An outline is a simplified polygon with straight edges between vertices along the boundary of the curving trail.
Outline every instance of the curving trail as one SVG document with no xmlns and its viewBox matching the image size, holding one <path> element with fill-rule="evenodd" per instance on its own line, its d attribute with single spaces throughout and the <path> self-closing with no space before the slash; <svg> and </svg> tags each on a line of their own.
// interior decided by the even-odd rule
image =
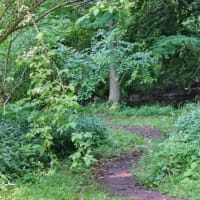
<svg viewBox="0 0 200 200">
<path fill-rule="evenodd" d="M 126 156 L 114 161 L 112 161 L 106 166 L 102 166 L 99 170 L 99 178 L 101 182 L 106 189 L 114 194 L 121 196 L 129 197 L 134 200 L 178 200 L 175 198 L 166 196 L 157 191 L 145 188 L 144 186 L 140 184 L 136 176 L 132 176 L 131 172 L 130 171 L 131 168 L 133 163 L 137 165 L 137 164 L 141 157 L 141 153 L 134 153 L 136 154 L 128 155 Z M 133 133 L 138 134 L 145 136 L 149 138 L 158 137 L 162 135 L 160 131 L 156 129 L 149 127 L 138 127 L 122 126 L 123 129 Z"/>
</svg>

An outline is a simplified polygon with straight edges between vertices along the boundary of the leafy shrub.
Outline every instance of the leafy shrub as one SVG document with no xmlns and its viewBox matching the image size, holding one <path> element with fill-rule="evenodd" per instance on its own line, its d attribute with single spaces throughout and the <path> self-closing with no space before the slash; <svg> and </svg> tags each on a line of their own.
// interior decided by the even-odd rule
<svg viewBox="0 0 200 200">
<path fill-rule="evenodd" d="M 172 179 L 177 183 L 184 183 L 188 181 L 191 182 L 200 181 L 200 167 L 199 169 L 200 161 L 200 155 L 199 151 L 200 143 L 200 105 L 191 106 L 191 105 L 185 108 L 180 116 L 175 123 L 175 133 L 171 135 L 167 139 L 162 142 L 153 144 L 148 152 L 146 152 L 142 161 L 140 162 L 140 166 L 135 170 L 133 170 L 139 177 L 142 182 L 149 186 L 158 187 L 162 183 L 166 183 Z M 190 106 L 190 111 L 187 110 Z M 195 187 L 195 183 L 193 186 Z"/>
<path fill-rule="evenodd" d="M 101 144 L 105 137 L 104 133 L 106 129 L 105 126 L 100 119 L 90 116 L 79 116 L 75 121 L 77 125 L 73 128 L 69 128 L 69 131 L 61 133 L 55 127 L 53 137 L 53 144 L 52 148 L 47 151 L 43 152 L 44 139 L 39 136 L 29 137 L 28 138 L 31 127 L 27 119 L 30 114 L 31 110 L 24 111 L 23 109 L 17 110 L 18 107 L 13 106 L 10 110 L 6 116 L 0 116 L 0 182 L 3 183 L 22 177 L 28 181 L 32 181 L 34 178 L 33 173 L 45 167 L 50 166 L 51 157 L 54 155 L 54 157 L 60 155 L 73 154 L 73 160 L 78 163 L 80 161 L 84 161 L 86 165 L 88 165 L 95 160 L 92 155 L 93 148 Z M 79 158 L 76 156 L 80 153 Z M 78 137 L 81 135 L 81 138 Z M 89 135 L 90 137 L 86 137 Z"/>
<path fill-rule="evenodd" d="M 200 171 L 196 171 L 199 163 L 200 156 L 198 152 L 198 146 L 194 146 L 187 143 L 186 137 L 185 140 L 177 138 L 177 136 L 174 136 L 159 144 L 154 144 L 151 148 L 153 149 L 146 153 L 143 159 L 140 164 L 138 169 L 136 169 L 136 173 L 139 175 L 139 179 L 145 184 L 152 187 L 158 187 L 162 183 L 168 182 L 169 179 L 173 177 L 179 179 L 177 180 L 182 180 L 187 177 L 192 177 L 198 175 L 200 179 Z"/>
<path fill-rule="evenodd" d="M 182 114 L 178 119 L 175 124 L 175 128 L 176 132 L 183 133 L 183 134 L 187 134 L 188 136 L 191 140 L 195 140 L 200 142 L 200 106 L 198 106 L 194 104 L 189 104 L 182 112 Z"/>
<path fill-rule="evenodd" d="M 93 136 L 93 134 L 89 132 L 83 132 L 81 133 L 73 133 L 72 136 L 72 141 L 74 144 L 77 150 L 77 151 L 70 156 L 73 162 L 71 167 L 74 169 L 78 169 L 83 166 L 84 163 L 89 168 L 92 163 L 96 162 L 96 160 L 93 155 L 92 152 L 93 140 L 92 142 Z"/>
<path fill-rule="evenodd" d="M 17 116 L 10 118 L 5 118 L 1 117 L 0 122 L 0 174 L 3 176 L 0 176 L 0 182 L 4 182 L 13 179 L 20 178 L 26 174 L 43 167 L 43 164 L 46 159 L 40 155 L 40 147 L 42 144 L 42 140 L 36 137 L 31 139 L 27 138 L 27 132 L 29 131 L 29 127 L 27 121 L 27 114 L 21 114 L 21 118 Z"/>
<path fill-rule="evenodd" d="M 86 133 L 88 132 L 92 134 L 92 137 L 89 139 L 91 140 L 90 143 L 92 147 L 95 147 L 101 145 L 105 138 L 105 134 L 106 128 L 102 121 L 98 118 L 93 116 L 79 116 L 76 120 L 76 126 L 75 128 L 71 128 L 66 132 L 61 133 L 55 130 L 54 132 L 53 139 L 53 147 L 56 154 L 64 155 L 69 154 L 76 150 L 76 148 L 73 141 L 72 142 L 72 137 L 73 133 Z M 87 138 L 83 137 L 85 141 L 85 139 Z"/>
<path fill-rule="evenodd" d="M 74 128 L 69 129 L 68 132 L 60 133 L 59 132 L 55 130 L 53 137 L 53 146 L 54 152 L 58 155 L 63 156 L 67 154 L 71 154 L 70 157 L 71 158 L 73 162 L 71 167 L 74 169 L 80 169 L 84 164 L 87 168 L 88 167 L 93 163 L 96 161 L 93 154 L 93 149 L 98 146 L 102 144 L 105 139 L 105 134 L 104 134 L 106 129 L 104 124 L 103 123 L 99 118 L 92 116 L 79 116 L 76 121 L 76 127 Z"/>
<path fill-rule="evenodd" d="M 105 134 L 104 134 L 106 130 L 105 124 L 97 117 L 91 116 L 80 116 L 77 121 L 77 125 L 76 130 L 79 132 L 88 132 L 92 133 L 92 145 L 95 146 L 101 145 L 105 138 Z"/>
</svg>

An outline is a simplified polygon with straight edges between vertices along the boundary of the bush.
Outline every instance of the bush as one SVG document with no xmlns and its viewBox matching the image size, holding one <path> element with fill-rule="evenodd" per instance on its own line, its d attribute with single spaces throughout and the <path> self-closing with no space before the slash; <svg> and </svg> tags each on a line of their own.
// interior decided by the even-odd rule
<svg viewBox="0 0 200 200">
<path fill-rule="evenodd" d="M 104 133 L 106 129 L 105 126 L 100 119 L 90 116 L 79 116 L 76 121 L 76 128 L 69 128 L 69 132 L 59 133 L 55 127 L 53 138 L 53 143 L 52 148 L 47 151 L 43 151 L 44 140 L 41 136 L 37 135 L 33 137 L 29 137 L 29 133 L 31 128 L 29 123 L 27 119 L 30 114 L 30 110 L 25 111 L 21 108 L 19 113 L 13 107 L 13 111 L 8 112 L 8 115 L 4 116 L 0 116 L 0 183 L 4 183 L 21 178 L 26 181 L 35 181 L 34 173 L 39 171 L 45 168 L 50 167 L 51 163 L 51 158 L 62 155 L 62 157 L 73 153 L 76 151 L 80 151 L 80 147 L 82 144 L 86 144 L 86 146 L 81 152 L 87 153 L 84 158 L 88 165 L 94 160 L 92 156 L 92 152 L 93 148 L 101 144 L 105 137 Z M 83 141 L 76 139 L 80 136 L 75 137 L 74 133 L 80 133 L 82 137 Z M 91 135 L 91 137 L 86 137 L 87 135 Z"/>
<path fill-rule="evenodd" d="M 153 144 L 149 152 L 146 152 L 143 159 L 140 163 L 138 168 L 134 171 L 139 177 L 142 182 L 149 186 L 155 187 L 159 187 L 161 183 L 166 183 L 172 180 L 178 183 L 185 183 L 186 180 L 190 182 L 194 181 L 193 187 L 195 187 L 195 181 L 200 181 L 200 167 L 199 169 L 200 161 L 200 155 L 199 151 L 200 145 L 200 106 L 196 105 L 189 105 L 183 109 L 182 113 L 175 123 L 175 133 L 170 135 L 167 139 L 162 142 Z"/>
<path fill-rule="evenodd" d="M 7 118 L 1 117 L 0 120 L 0 174 L 1 174 L 0 178 L 0 182 L 3 182 L 21 177 L 28 173 L 32 173 L 33 171 L 43 167 L 43 163 L 45 160 L 45 158 L 40 156 L 40 147 L 42 143 L 41 139 L 35 138 L 30 139 L 26 136 L 29 130 L 29 126 L 27 120 L 27 114 L 22 114 L 11 118 Z"/>
<path fill-rule="evenodd" d="M 189 141 L 189 139 L 198 142 L 196 141 L 200 142 L 200 106 L 198 106 L 194 104 L 189 104 L 182 112 L 182 114 L 178 119 L 175 124 L 175 132 L 180 133 L 178 134 L 183 134 L 183 135 L 187 134 Z"/>
<path fill-rule="evenodd" d="M 160 144 L 155 144 L 150 148 L 153 148 L 149 152 L 145 154 L 136 172 L 138 175 L 140 180 L 145 184 L 152 187 L 158 187 L 160 184 L 168 182 L 172 177 L 178 179 L 180 181 L 189 176 L 189 177 L 194 178 L 198 173 L 200 179 L 200 170 L 197 171 L 197 167 L 199 163 L 200 156 L 198 152 L 199 147 L 187 143 L 186 140 L 180 139 L 177 137 L 171 137 Z"/>
<path fill-rule="evenodd" d="M 76 127 L 74 128 L 69 129 L 68 131 L 61 134 L 55 130 L 53 137 L 53 149 L 56 154 L 63 157 L 63 156 L 67 154 L 71 154 L 70 157 L 71 158 L 73 162 L 71 167 L 74 169 L 79 169 L 83 166 L 90 167 L 90 165 L 97 161 L 94 157 L 93 153 L 93 149 L 102 144 L 105 139 L 105 134 L 104 134 L 106 129 L 104 124 L 103 123 L 99 118 L 92 116 L 79 116 L 76 121 Z"/>
<path fill-rule="evenodd" d="M 74 128 L 70 128 L 67 132 L 61 133 L 55 130 L 54 132 L 53 139 L 53 148 L 55 153 L 62 156 L 68 154 L 70 154 L 76 150 L 76 148 L 74 145 L 74 144 L 71 139 L 73 133 L 86 133 L 90 132 L 92 135 L 90 143 L 92 147 L 96 147 L 102 144 L 105 139 L 105 134 L 106 128 L 102 121 L 98 118 L 93 116 L 89 116 L 83 115 L 84 116 L 79 116 L 76 120 L 76 127 Z"/>
<path fill-rule="evenodd" d="M 105 139 L 105 135 L 106 127 L 104 123 L 98 118 L 93 116 L 80 116 L 77 121 L 77 124 L 76 131 L 81 132 L 91 132 L 92 134 L 92 145 L 96 147 L 97 146 L 101 145 Z"/>
</svg>

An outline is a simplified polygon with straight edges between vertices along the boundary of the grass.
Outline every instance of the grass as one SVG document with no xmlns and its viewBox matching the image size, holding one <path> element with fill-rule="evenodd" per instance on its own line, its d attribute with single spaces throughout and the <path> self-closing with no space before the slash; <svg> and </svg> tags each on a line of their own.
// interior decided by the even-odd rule
<svg viewBox="0 0 200 200">
<path fill-rule="evenodd" d="M 108 137 L 108 143 L 105 145 L 98 147 L 95 151 L 98 158 L 102 158 L 102 153 L 104 159 L 108 158 L 117 157 L 124 154 L 129 154 L 135 151 L 139 151 L 142 150 L 145 140 L 143 137 L 138 136 L 134 134 L 129 134 L 125 131 L 118 129 L 109 129 L 108 133 L 107 131 Z"/>
<path fill-rule="evenodd" d="M 174 116 L 136 116 L 132 115 L 134 116 L 113 116 L 106 121 L 111 125 L 111 126 L 117 124 L 118 128 L 119 127 L 123 125 L 136 126 L 147 126 L 156 128 L 160 130 L 164 133 L 168 133 L 168 132 L 172 131 L 175 118 Z"/>
<path fill-rule="evenodd" d="M 56 173 L 49 175 L 38 176 L 35 183 L 28 183 L 18 182 L 14 185 L 10 186 L 5 189 L 0 190 L 0 200 L 124 200 L 128 198 L 114 196 L 107 192 L 105 190 L 97 181 L 95 176 L 92 171 L 88 169 L 81 172 L 74 173 L 70 168 L 70 162 L 62 161 L 61 168 Z M 100 105 L 96 108 L 93 104 L 85 108 L 87 113 L 94 113 L 103 119 L 109 127 L 107 132 L 108 140 L 104 145 L 95 149 L 95 154 L 98 159 L 105 159 L 131 153 L 135 151 L 139 151 L 143 149 L 145 142 L 144 138 L 127 132 L 119 128 L 123 125 L 138 126 L 149 126 L 157 128 L 166 133 L 172 129 L 172 125 L 174 121 L 175 116 L 171 107 L 162 107 L 157 105 L 151 108 L 150 106 L 142 108 L 133 108 L 120 106 L 116 109 L 111 107 L 111 112 L 107 112 L 104 105 Z"/>
<path fill-rule="evenodd" d="M 69 170 L 69 165 L 63 165 L 61 170 L 60 170 L 55 174 L 47 176 L 41 176 L 38 181 L 34 184 L 23 184 L 19 183 L 9 189 L 5 191 L 1 191 L 0 196 L 0 200 L 83 200 L 81 199 L 90 200 L 122 200 L 122 198 L 112 197 L 102 189 L 96 181 L 94 175 L 91 174 L 91 172 L 78 173 L 74 173 Z"/>
<path fill-rule="evenodd" d="M 187 199 L 190 200 L 200 200 L 200 181 L 198 180 L 192 180 L 194 181 L 188 180 L 183 183 L 177 182 L 178 181 L 174 178 L 170 179 L 169 179 L 167 183 L 163 184 L 160 185 L 159 190 L 160 190 L 169 194 L 173 196 L 175 196 L 185 200 Z"/>
<path fill-rule="evenodd" d="M 177 110 L 173 107 L 169 105 L 164 105 L 156 104 L 152 105 L 136 106 L 132 107 L 121 104 L 116 104 L 104 103 L 98 104 L 100 103 L 92 103 L 94 104 L 90 104 L 84 108 L 84 111 L 88 113 L 92 113 L 94 114 L 101 113 L 113 115 L 124 116 L 170 116 L 175 115 Z"/>
<path fill-rule="evenodd" d="M 86 172 L 78 172 L 74 173 L 70 168 L 70 164 L 63 163 L 65 164 L 61 164 L 62 168 L 52 175 L 48 175 L 39 177 L 34 184 L 24 184 L 20 182 L 6 190 L 0 191 L 0 200 L 125 200 L 128 198 L 120 197 L 116 197 L 105 191 L 105 190 L 96 180 L 95 174 L 94 176 L 91 170 L 86 170 Z M 96 157 L 105 159 L 119 156 L 123 154 L 127 154 L 139 150 L 144 142 L 144 139 L 140 137 L 133 134 L 128 134 L 124 130 L 109 129 L 107 133 L 109 138 L 108 143 L 102 146 L 98 147 L 95 151 Z"/>
</svg>

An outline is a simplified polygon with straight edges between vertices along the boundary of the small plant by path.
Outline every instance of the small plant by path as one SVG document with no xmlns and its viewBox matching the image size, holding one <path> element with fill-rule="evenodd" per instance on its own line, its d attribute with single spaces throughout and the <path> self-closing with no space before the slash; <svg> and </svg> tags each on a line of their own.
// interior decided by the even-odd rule
<svg viewBox="0 0 200 200">
<path fill-rule="evenodd" d="M 142 185 L 139 182 L 136 176 L 132 176 L 130 170 L 132 166 L 132 164 L 137 165 L 137 164 L 140 160 L 142 154 L 140 153 L 133 153 L 135 154 L 125 156 L 123 157 L 105 164 L 99 168 L 99 177 L 100 181 L 108 191 L 109 191 L 116 195 L 128 197 L 134 200 L 176 200 L 178 199 L 172 197 L 168 197 L 162 194 L 158 191 L 146 188 Z M 140 134 L 149 138 L 158 137 L 162 135 L 162 133 L 158 130 L 154 128 L 148 127 L 140 127 L 122 126 L 122 128 L 132 133 L 139 134 Z"/>
</svg>

